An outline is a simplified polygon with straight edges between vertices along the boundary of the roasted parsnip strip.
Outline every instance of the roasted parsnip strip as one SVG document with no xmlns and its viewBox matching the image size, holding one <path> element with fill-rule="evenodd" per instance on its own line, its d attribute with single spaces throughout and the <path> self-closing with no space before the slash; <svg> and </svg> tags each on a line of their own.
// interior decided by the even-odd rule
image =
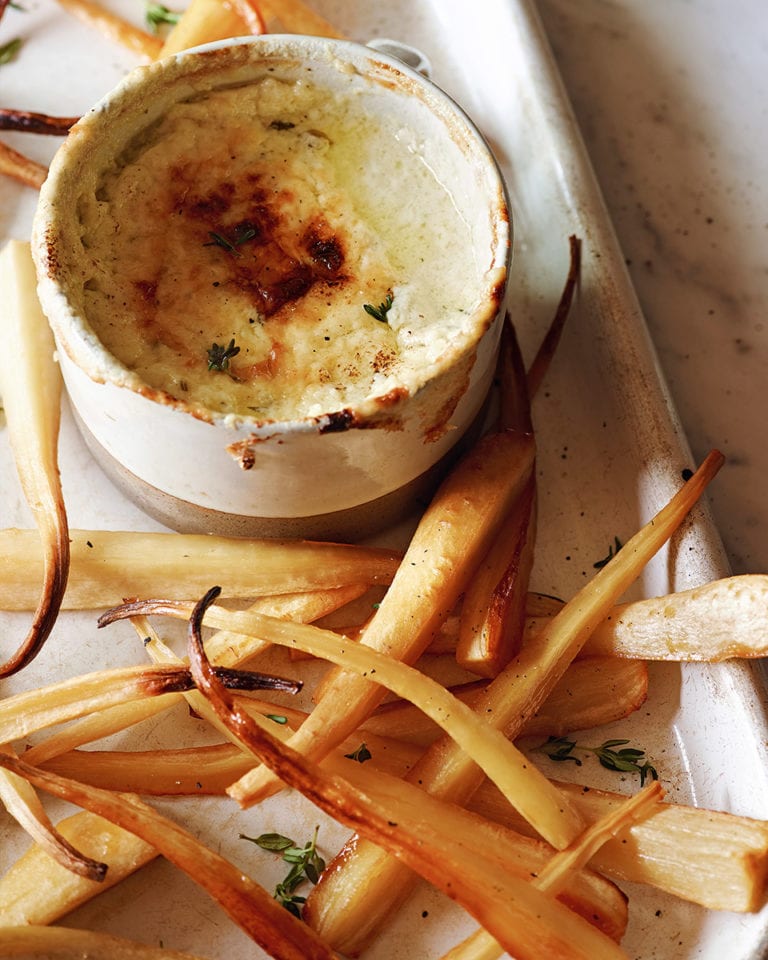
<svg viewBox="0 0 768 960">
<path fill-rule="evenodd" d="M 298 647 L 337 664 L 362 677 L 375 677 L 376 683 L 415 703 L 447 732 L 457 743 L 499 787 L 513 804 L 536 823 L 538 832 L 556 847 L 565 846 L 581 827 L 581 823 L 551 784 L 503 735 L 439 684 L 413 668 L 359 643 L 350 644 L 345 638 L 309 625 L 291 624 L 258 616 L 248 611 L 229 611 L 211 605 L 206 611 L 206 623 L 216 628 L 244 634 L 253 633 L 267 637 L 275 644 Z M 189 604 L 146 601 L 127 604 L 101 617 L 100 624 L 127 615 L 135 616 L 161 613 L 186 618 L 194 613 Z M 208 601 L 217 596 L 217 587 L 205 594 Z M 316 708 L 299 730 L 312 721 Z"/>
<path fill-rule="evenodd" d="M 647 816 L 653 807 L 658 804 L 663 796 L 663 790 L 659 782 L 653 782 L 600 820 L 594 823 L 568 848 L 555 854 L 533 876 L 532 883 L 538 888 L 555 895 L 562 891 L 573 873 L 583 867 L 604 843 L 614 836 L 623 828 Z M 487 931 L 481 929 L 443 956 L 442 960 L 477 960 L 481 957 L 485 960 L 498 960 L 504 949 Z"/>
<path fill-rule="evenodd" d="M 65 136 L 69 130 L 77 121 L 79 117 L 62 117 L 27 111 L 4 108 L 0 108 L 0 130 L 8 130 L 52 135 Z"/>
<path fill-rule="evenodd" d="M 648 671 L 644 661 L 621 660 L 611 657 L 586 657 L 573 662 L 537 713 L 528 719 L 521 730 L 521 736 L 561 736 L 569 732 L 614 722 L 627 716 L 642 705 L 646 698 L 648 687 Z M 439 728 L 412 704 L 405 701 L 394 701 L 383 705 L 359 728 L 427 747 L 439 734 Z M 477 681 L 450 689 L 453 694 L 471 705 L 478 701 L 487 683 L 483 681 Z"/>
<path fill-rule="evenodd" d="M 191 0 L 178 21 L 168 35 L 159 53 L 160 59 L 197 45 L 247 34 L 262 34 L 266 32 L 266 26 L 258 8 L 248 0 Z"/>
<path fill-rule="evenodd" d="M 191 954 L 150 946 L 103 933 L 60 927 L 28 927 L 0 928 L 0 954 L 4 957 L 21 957 L 25 960 L 113 960 L 203 960 Z"/>
<path fill-rule="evenodd" d="M 283 32 L 312 35 L 343 39 L 344 35 L 338 31 L 336 27 L 301 0 L 258 0 L 258 5 L 266 21 L 269 32 Z"/>
<path fill-rule="evenodd" d="M 518 736 L 526 720 L 537 711 L 584 642 L 649 561 L 683 521 L 723 462 L 722 454 L 711 453 L 695 474 L 658 514 L 638 532 L 552 620 L 547 630 L 527 642 L 512 663 L 487 686 L 474 708 L 490 724 L 513 738 Z M 317 912 L 325 918 L 321 933 L 342 952 L 357 953 L 411 891 L 407 870 L 369 842 L 355 837 L 336 858 L 337 869 L 328 869 L 310 895 L 310 899 L 327 897 L 334 902 Z M 475 763 L 444 737 L 434 743 L 407 776 L 432 794 L 463 804 L 467 803 L 483 779 Z M 365 892 L 351 902 L 345 899 L 342 918 L 337 894 L 359 885 Z M 353 939 L 342 941 L 337 935 L 337 926 L 352 932 Z"/>
<path fill-rule="evenodd" d="M 483 677 L 495 677 L 521 647 L 525 624 L 525 602 L 532 565 L 535 536 L 535 484 L 533 475 L 519 501 L 503 521 L 496 539 L 465 592 L 459 623 L 459 634 L 455 654 L 458 665 Z"/>
<path fill-rule="evenodd" d="M 148 60 L 156 59 L 162 47 L 162 40 L 131 24 L 93 0 L 58 0 L 59 4 L 69 13 L 97 31 L 103 36 L 129 49 Z"/>
<path fill-rule="evenodd" d="M 58 464 L 58 442 L 60 418 L 61 376 L 56 362 L 53 335 L 37 300 L 35 271 L 28 243 L 10 241 L 0 254 L 0 287 L 3 291 L 3 306 L 0 312 L 0 330 L 3 346 L 0 352 L 0 393 L 3 399 L 10 442 L 21 486 L 38 529 L 36 541 L 29 546 L 32 555 L 43 560 L 35 583 L 38 593 L 32 606 L 34 613 L 32 625 L 16 651 L 0 664 L 0 678 L 17 672 L 38 654 L 55 623 L 67 583 L 70 556 L 68 526 Z"/>
<path fill-rule="evenodd" d="M 662 803 L 651 815 L 621 832 L 616 839 L 606 843 L 593 857 L 592 866 L 614 879 L 649 884 L 665 892 L 711 909 L 744 912 L 760 910 L 768 900 L 768 822 L 678 804 Z M 596 821 L 625 800 L 622 795 L 575 784 L 558 784 L 589 822 Z M 490 784 L 486 783 L 473 796 L 470 807 L 484 816 L 526 833 L 530 830 Z"/>
<path fill-rule="evenodd" d="M 276 902 L 273 897 L 235 866 L 206 846 L 181 827 L 134 796 L 106 791 L 65 779 L 31 766 L 20 760 L 0 754 L 0 765 L 24 777 L 35 786 L 105 818 L 142 838 L 167 859 L 186 873 L 212 897 L 235 923 L 277 960 L 337 960 L 334 953 L 309 928 Z"/>
<path fill-rule="evenodd" d="M 301 792 L 320 808 L 346 825 L 361 829 L 374 841 L 384 845 L 429 881 L 451 895 L 502 943 L 518 960 L 531 960 L 542 957 L 593 960 L 626 957 L 611 939 L 548 896 L 540 894 L 528 881 L 513 877 L 510 871 L 491 870 L 473 842 L 468 848 L 456 834 L 437 829 L 433 821 L 422 816 L 418 797 L 409 811 L 404 803 L 398 806 L 395 820 L 389 797 L 358 790 L 346 778 L 326 773 L 323 769 L 271 735 L 237 707 L 206 662 L 200 635 L 200 622 L 211 599 L 210 593 L 197 605 L 190 620 L 189 662 L 200 690 L 204 692 L 218 714 L 243 743 L 272 768 L 277 777 Z"/>
<path fill-rule="evenodd" d="M 0 174 L 8 176 L 29 187 L 39 189 L 47 177 L 48 171 L 47 167 L 28 157 L 4 143 L 0 142 Z"/>
<path fill-rule="evenodd" d="M 531 397 L 535 396 L 556 352 L 578 285 L 581 265 L 581 240 L 572 235 L 569 239 L 569 268 L 566 282 L 554 318 L 536 355 L 529 368 L 527 378 L 529 393 Z"/>
<path fill-rule="evenodd" d="M 94 858 L 98 857 L 109 865 L 102 883 L 76 875 L 56 862 L 40 845 L 34 845 L 0 876 L 0 928 L 51 923 L 115 884 L 154 858 L 158 853 L 150 844 L 94 814 L 82 812 L 69 817 L 57 824 L 57 830 L 73 847 Z"/>
<path fill-rule="evenodd" d="M 71 529 L 71 565 L 68 586 L 63 602 L 65 609 L 98 609 L 107 607 L 127 596 L 159 595 L 191 599 L 202 594 L 209 585 L 213 569 L 226 597 L 239 599 L 328 589 L 356 584 L 387 584 L 393 579 L 402 556 L 396 552 L 378 548 L 308 541 L 248 540 L 200 535 Z M 0 609 L 25 610 L 35 605 L 34 589 L 41 573 L 33 531 L 8 529 L 0 531 Z"/>
<path fill-rule="evenodd" d="M 415 662 L 439 630 L 441 624 L 451 612 L 492 541 L 499 523 L 526 487 L 534 464 L 534 441 L 530 434 L 505 432 L 486 435 L 460 460 L 438 490 L 422 517 L 391 586 L 363 634 L 360 643 L 408 663 Z M 324 689 L 324 697 L 292 741 L 294 747 L 318 759 L 360 725 L 382 699 L 383 691 L 367 680 L 339 669 Z M 232 796 L 242 804 L 255 803 L 280 787 L 268 771 L 255 769 L 233 788 Z"/>
<path fill-rule="evenodd" d="M 55 829 L 35 792 L 26 781 L 7 771 L 3 770 L 0 774 L 0 800 L 7 811 L 17 822 L 55 861 L 74 873 L 98 882 L 103 881 L 107 867 L 103 862 L 95 860 L 79 852 L 62 836 Z M 0 746 L 0 752 L 10 755 L 15 755 L 9 746 Z"/>
<path fill-rule="evenodd" d="M 194 687 L 187 667 L 165 664 L 157 666 L 133 666 L 98 671 L 56 683 L 46 687 L 16 694 L 0 700 L 0 743 L 6 743 L 29 736 L 34 732 L 116 704 L 172 692 L 183 692 Z M 279 689 L 294 693 L 301 687 L 300 683 L 263 674 L 228 670 L 215 666 L 225 683 L 240 689 Z"/>
<path fill-rule="evenodd" d="M 88 715 L 67 725 L 29 749 L 27 756 L 28 762 L 36 765 L 77 747 L 119 732 L 161 713 L 178 703 L 182 694 L 165 694 L 129 703 L 122 703 Z M 252 606 L 253 610 L 283 619 L 290 610 L 294 617 L 312 617 L 327 612 L 349 595 L 348 591 L 357 592 L 357 587 L 331 589 L 300 597 L 289 595 L 259 599 Z M 261 641 L 221 632 L 211 637 L 208 643 L 209 657 L 223 666 L 236 666 L 258 655 L 268 644 Z"/>
<path fill-rule="evenodd" d="M 726 578 L 670 595 L 618 605 L 594 631 L 585 646 L 585 652 L 603 653 L 618 657 L 633 657 L 654 660 L 717 662 L 731 658 L 763 657 L 768 655 L 768 574 L 748 574 Z"/>
</svg>

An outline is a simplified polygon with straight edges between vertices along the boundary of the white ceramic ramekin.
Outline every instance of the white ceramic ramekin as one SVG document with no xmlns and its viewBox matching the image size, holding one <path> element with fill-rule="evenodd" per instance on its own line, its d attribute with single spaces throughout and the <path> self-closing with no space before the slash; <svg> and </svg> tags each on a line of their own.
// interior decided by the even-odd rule
<svg viewBox="0 0 768 960">
<path fill-rule="evenodd" d="M 82 433 L 107 474 L 149 513 L 178 529 L 240 535 L 338 537 L 361 536 L 391 521 L 428 488 L 456 445 L 479 417 L 492 380 L 501 326 L 510 252 L 510 221 L 503 182 L 490 150 L 465 114 L 437 87 L 393 58 L 356 44 L 308 37 L 266 36 L 200 48 L 136 70 L 76 125 L 54 160 L 40 200 L 32 237 L 41 301 L 55 333 L 64 380 Z M 465 256 L 480 265 L 481 291 L 467 302 L 467 322 L 445 350 L 402 388 L 311 416 L 273 419 L 209 411 L 148 384 L 106 350 L 89 322 L 83 292 L 89 281 L 89 264 L 100 255 L 83 242 L 78 210 L 98 196 L 100 178 L 177 99 L 201 96 L 213 88 L 244 83 L 267 70 L 295 78 L 298 72 L 337 97 L 354 87 L 364 110 L 386 112 L 417 136 L 424 160 L 451 195 L 473 238 Z M 435 271 L 456 271 L 462 265 L 442 258 L 439 236 L 429 252 Z M 411 199 L 414 219 L 420 216 L 417 196 Z M 390 189 L 385 176 L 376 189 Z"/>
</svg>

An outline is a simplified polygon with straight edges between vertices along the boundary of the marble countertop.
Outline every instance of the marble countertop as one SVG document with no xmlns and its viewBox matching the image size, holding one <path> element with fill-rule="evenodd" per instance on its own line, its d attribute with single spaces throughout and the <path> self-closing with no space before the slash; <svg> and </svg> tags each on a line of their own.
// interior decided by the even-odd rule
<svg viewBox="0 0 768 960">
<path fill-rule="evenodd" d="M 539 0 L 537 4 L 603 192 L 670 389 L 697 462 L 713 447 L 725 453 L 728 462 L 710 491 L 713 512 L 734 572 L 768 572 L 768 184 L 764 171 L 768 145 L 768 14 L 762 0 L 738 0 L 725 4 L 716 0 Z"/>
</svg>

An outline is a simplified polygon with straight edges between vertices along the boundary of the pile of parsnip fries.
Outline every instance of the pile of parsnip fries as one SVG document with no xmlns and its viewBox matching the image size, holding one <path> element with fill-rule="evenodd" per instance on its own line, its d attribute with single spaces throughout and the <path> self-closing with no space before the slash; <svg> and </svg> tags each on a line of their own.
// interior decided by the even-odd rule
<svg viewBox="0 0 768 960">
<path fill-rule="evenodd" d="M 11 242 L 0 255 L 0 380 L 7 434 L 37 530 L 0 530 L 0 609 L 31 613 L 25 636 L 2 638 L 2 677 L 20 672 L 34 657 L 46 657 L 45 642 L 64 610 L 94 610 L 94 628 L 128 618 L 150 659 L 146 666 L 116 666 L 3 697 L 0 706 L 0 800 L 35 843 L 0 877 L 0 956 L 172 958 L 183 954 L 56 925 L 67 914 L 160 855 L 188 874 L 257 945 L 278 960 L 355 956 L 387 932 L 387 923 L 420 876 L 458 902 L 479 925 L 475 933 L 443 954 L 443 960 L 486 960 L 500 956 L 589 960 L 621 957 L 628 905 L 616 881 L 642 883 L 714 910 L 759 911 L 768 897 L 768 822 L 662 802 L 663 788 L 655 779 L 632 797 L 550 780 L 515 743 L 519 738 L 557 736 L 618 721 L 640 707 L 647 696 L 647 660 L 707 660 L 765 656 L 768 645 L 768 578 L 758 575 L 726 579 L 675 595 L 623 604 L 620 600 L 654 554 L 674 535 L 719 469 L 723 457 L 712 453 L 672 498 L 567 603 L 533 593 L 529 582 L 535 545 L 535 447 L 527 402 L 543 379 L 577 282 L 579 245 L 572 241 L 572 269 L 550 337 L 526 374 L 511 334 L 502 347 L 497 421 L 451 471 L 422 515 L 404 552 L 368 546 L 69 529 L 58 467 L 60 379 L 50 332 L 37 302 L 28 244 Z M 215 823 L 204 841 L 140 797 L 218 797 L 222 809 L 249 809 L 288 786 L 353 833 L 293 912 L 218 851 Z M 209 40 L 276 29 L 339 36 L 335 28 L 298 0 L 193 0 L 163 40 L 117 18 L 92 0 L 59 0 L 63 8 L 150 60 Z M 141 751 L 100 747 L 100 742 L 183 702 L 218 733 L 218 742 Z M 289 704 L 282 679 L 260 669 L 264 655 L 284 647 L 283 671 L 299 677 L 308 660 L 330 664 L 301 710 Z M 46 171 L 0 144 L 0 170 L 37 187 Z M 36 791 L 73 802 L 83 810 L 54 825 Z M 153 616 L 186 623 L 186 652 L 166 643 Z M 456 683 L 432 679 L 431 664 L 455 662 Z M 75 118 L 37 118 L 49 132 L 61 134 Z M 6 109 L 5 124 L 22 130 L 31 116 Z"/>
</svg>

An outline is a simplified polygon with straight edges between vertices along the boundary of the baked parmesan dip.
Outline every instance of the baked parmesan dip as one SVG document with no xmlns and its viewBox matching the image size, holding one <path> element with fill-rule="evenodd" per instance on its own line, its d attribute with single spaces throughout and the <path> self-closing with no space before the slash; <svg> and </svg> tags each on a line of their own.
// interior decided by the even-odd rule
<svg viewBox="0 0 768 960">
<path fill-rule="evenodd" d="M 354 95 L 328 94 L 303 78 L 285 80 L 267 75 L 254 81 L 197 94 L 175 104 L 131 141 L 115 163 L 100 174 L 94 195 L 80 199 L 82 239 L 86 254 L 85 311 L 88 322 L 107 349 L 148 385 L 202 410 L 269 421 L 322 416 L 372 397 L 396 396 L 416 389 L 451 344 L 469 332 L 472 315 L 486 291 L 471 228 L 425 158 L 419 136 L 406 125 L 359 109 Z"/>
</svg>

